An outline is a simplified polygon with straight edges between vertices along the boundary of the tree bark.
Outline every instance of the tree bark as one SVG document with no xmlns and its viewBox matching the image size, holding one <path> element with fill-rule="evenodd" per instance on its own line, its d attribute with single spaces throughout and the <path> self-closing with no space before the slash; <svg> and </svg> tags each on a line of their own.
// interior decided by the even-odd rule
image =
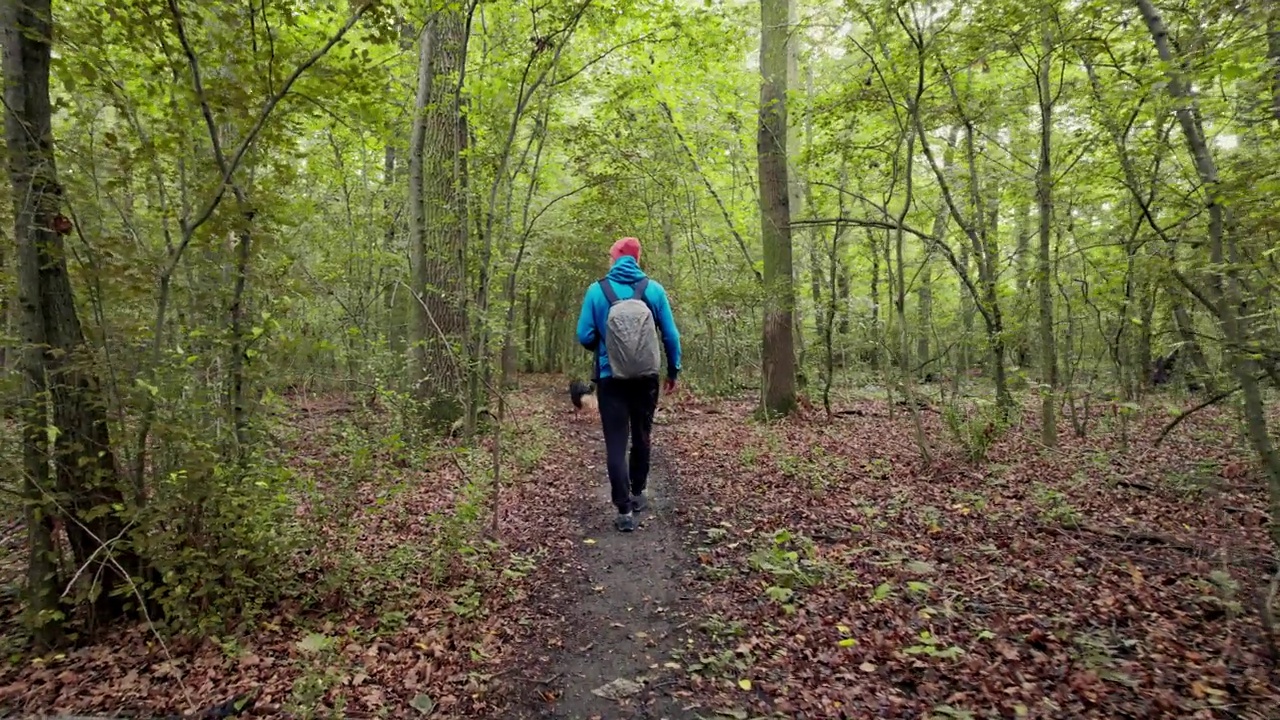
<svg viewBox="0 0 1280 720">
<path fill-rule="evenodd" d="M 930 334 L 932 330 L 933 307 L 932 260 L 935 245 L 945 241 L 945 238 L 949 215 L 945 207 L 936 212 L 931 234 L 932 241 L 925 251 L 921 267 L 917 292 L 918 330 L 916 354 L 917 362 L 915 369 L 920 370 L 931 364 L 933 359 L 930 353 Z M 926 370 L 923 375 L 936 374 L 934 370 Z"/>
<path fill-rule="evenodd" d="M 461 186 L 461 155 L 464 131 L 457 93 L 466 28 L 461 8 L 447 8 L 428 20 L 421 33 L 417 89 L 409 162 L 409 235 L 413 298 L 410 323 L 409 376 L 413 393 L 422 404 L 428 423 L 445 427 L 463 415 L 466 373 L 461 359 L 467 327 L 465 308 L 465 239 L 467 234 L 465 199 Z"/>
<path fill-rule="evenodd" d="M 395 145 L 389 143 L 384 150 L 384 170 L 383 183 L 385 187 L 384 211 L 385 219 L 383 251 L 389 254 L 396 252 L 398 217 L 393 198 L 400 174 Z M 402 352 L 404 334 L 403 315 L 396 312 L 397 283 L 384 281 L 382 289 L 385 318 L 385 328 L 388 346 L 393 353 Z"/>
<path fill-rule="evenodd" d="M 869 284 L 871 306 L 870 331 L 874 347 L 870 359 L 870 368 L 877 371 L 880 367 L 881 356 L 879 346 L 881 335 L 881 318 L 880 311 L 881 307 L 880 284 L 881 255 L 876 231 L 867 227 L 866 234 L 869 248 L 871 269 Z"/>
<path fill-rule="evenodd" d="M 1031 273 L 1029 265 L 1031 253 L 1028 220 L 1030 209 L 1028 200 L 1020 198 L 1015 208 L 1014 227 L 1016 246 L 1015 286 L 1019 297 L 1024 298 L 1028 297 L 1031 290 Z M 1018 332 L 1014 335 L 1012 352 L 1015 364 L 1020 368 L 1027 369 L 1032 361 L 1029 334 L 1027 328 L 1030 322 L 1027 311 L 1020 311 L 1016 319 L 1018 323 Z"/>
<path fill-rule="evenodd" d="M 1053 212 L 1051 146 L 1053 122 L 1053 97 L 1050 87 L 1050 68 L 1053 38 L 1046 19 L 1037 76 L 1040 116 L 1040 135 L 1039 160 L 1036 177 L 1037 199 L 1039 207 L 1037 285 L 1039 306 L 1042 389 L 1041 441 L 1047 447 L 1057 447 L 1056 401 L 1058 384 L 1051 279 L 1051 225 Z"/>
<path fill-rule="evenodd" d="M 103 544 L 123 534 L 124 525 L 116 508 L 125 506 L 125 497 L 119 486 L 109 435 L 105 404 L 79 319 L 67 269 L 66 252 L 58 224 L 70 222 L 58 214 L 62 189 L 58 183 L 53 146 L 49 85 L 52 27 L 51 0 L 3 3 L 3 31 L 6 132 L 14 209 L 25 382 L 23 429 L 30 559 L 28 588 L 38 639 L 49 640 L 56 636 L 56 621 L 43 613 L 57 608 L 57 578 L 52 556 L 53 497 L 70 515 L 62 518 L 73 557 L 83 577 L 99 579 L 94 610 L 101 619 L 119 602 L 112 591 L 128 578 L 120 571 L 136 568 L 136 557 L 118 546 L 110 553 L 96 553 Z M 50 464 L 54 468 L 52 485 L 49 480 Z M 46 441 L 53 434 L 52 449 Z"/>
<path fill-rule="evenodd" d="M 426 257 L 424 187 L 424 153 L 426 108 L 433 84 L 432 61 L 434 34 L 430 29 L 434 16 L 423 27 L 419 35 L 419 50 L 417 84 L 409 149 L 407 202 L 410 261 L 410 285 L 413 297 L 409 305 L 408 336 L 408 375 L 411 392 L 420 399 L 425 395 L 427 384 L 426 346 L 431 328 L 430 319 L 420 303 L 424 302 L 422 296 L 428 283 Z"/>
<path fill-rule="evenodd" d="M 235 251 L 233 291 L 228 311 L 230 342 L 227 385 L 227 400 L 232 421 L 237 457 L 244 457 L 249 449 L 248 426 L 248 410 L 246 406 L 246 380 L 245 373 L 249 349 L 245 329 L 246 307 L 246 294 L 249 276 L 249 265 L 251 257 L 252 235 L 249 225 L 252 218 L 251 214 L 242 217 L 243 227 L 234 233 Z"/>
<path fill-rule="evenodd" d="M 0 284 L 0 336 L 7 337 L 12 336 L 13 324 L 10 316 L 11 304 L 10 299 L 12 294 L 9 287 Z M 0 341 L 0 385 L 9 374 L 9 363 L 12 356 L 9 345 Z M 6 252 L 9 247 L 9 241 L 0 236 L 0 278 L 9 276 L 9 265 L 12 261 Z M 8 417 L 9 407 L 0 412 L 0 417 Z"/>
<path fill-rule="evenodd" d="M 1267 38 L 1267 55 L 1270 65 L 1269 75 L 1271 96 L 1270 111 L 1273 118 L 1280 123 L 1280 3 L 1275 0 L 1262 0 L 1261 5 L 1266 16 L 1265 23 Z"/>
<path fill-rule="evenodd" d="M 757 143 L 764 272 L 765 311 L 762 354 L 763 376 L 763 409 L 769 415 L 786 415 L 796 407 L 796 375 L 793 324 L 795 299 L 788 187 L 786 94 L 787 88 L 787 50 L 789 30 L 789 0 L 761 0 L 761 36 L 760 67 L 762 76 Z"/>
<path fill-rule="evenodd" d="M 1199 381 L 1205 394 L 1214 396 L 1217 392 L 1211 370 L 1195 331 L 1193 318 L 1186 306 L 1182 293 L 1178 288 L 1170 287 L 1167 293 L 1176 330 L 1185 353 L 1194 369 L 1194 378 Z M 1143 366 L 1144 370 L 1150 367 L 1150 353 L 1148 350 L 1146 358 L 1147 364 Z"/>
</svg>

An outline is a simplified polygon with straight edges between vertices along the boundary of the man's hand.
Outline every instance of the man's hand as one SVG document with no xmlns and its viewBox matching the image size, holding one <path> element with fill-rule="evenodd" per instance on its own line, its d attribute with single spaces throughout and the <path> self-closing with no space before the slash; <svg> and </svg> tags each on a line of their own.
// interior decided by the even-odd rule
<svg viewBox="0 0 1280 720">
<path fill-rule="evenodd" d="M 669 395 L 674 394 L 677 388 L 677 381 L 672 378 L 667 378 L 664 383 L 663 392 L 664 395 Z"/>
</svg>

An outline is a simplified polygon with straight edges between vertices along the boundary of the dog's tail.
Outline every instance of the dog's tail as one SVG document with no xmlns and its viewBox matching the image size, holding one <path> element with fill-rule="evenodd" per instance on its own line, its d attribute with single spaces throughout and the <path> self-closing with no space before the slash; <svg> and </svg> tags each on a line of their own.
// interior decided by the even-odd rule
<svg viewBox="0 0 1280 720">
<path fill-rule="evenodd" d="M 571 381 L 569 388 L 569 392 L 571 400 L 575 408 L 579 410 L 583 409 L 583 397 L 594 394 L 594 389 L 591 384 L 579 381 Z"/>
</svg>

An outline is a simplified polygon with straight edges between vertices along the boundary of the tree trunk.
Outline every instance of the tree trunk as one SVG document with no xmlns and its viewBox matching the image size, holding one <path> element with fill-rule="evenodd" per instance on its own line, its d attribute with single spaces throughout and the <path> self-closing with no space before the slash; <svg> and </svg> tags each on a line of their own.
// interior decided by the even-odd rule
<svg viewBox="0 0 1280 720">
<path fill-rule="evenodd" d="M 930 334 L 932 330 L 933 295 L 932 258 L 936 244 L 944 242 L 949 215 L 944 206 L 935 216 L 931 234 L 932 242 L 925 250 L 925 256 L 922 262 L 917 293 L 918 331 L 916 354 L 918 359 L 917 368 L 922 370 L 933 363 L 930 353 Z M 925 370 L 924 375 L 937 374 L 936 370 Z"/>
<path fill-rule="evenodd" d="M 1135 0 L 1149 30 L 1160 58 L 1168 68 L 1167 90 L 1178 106 L 1175 112 L 1205 194 L 1208 214 L 1208 245 L 1213 269 L 1224 274 L 1220 284 L 1212 286 L 1208 294 L 1213 300 L 1225 341 L 1224 353 L 1241 388 L 1248 437 L 1268 481 L 1271 513 L 1270 533 L 1273 544 L 1280 549 L 1280 456 L 1272 443 L 1258 376 L 1258 364 L 1248 346 L 1250 338 L 1249 317 L 1243 306 L 1246 298 L 1244 283 L 1235 267 L 1241 262 L 1235 236 L 1225 231 L 1225 206 L 1216 164 L 1203 132 L 1196 103 L 1186 84 L 1182 60 L 1173 56 L 1164 22 L 1151 0 Z"/>
<path fill-rule="evenodd" d="M 919 333 L 917 344 L 918 369 L 922 369 L 933 362 L 930 353 L 930 335 L 932 331 L 933 295 L 932 259 L 939 246 L 945 246 L 947 228 L 950 214 L 944 203 L 936 213 L 930 235 L 931 241 L 925 249 L 925 256 L 922 263 L 918 293 L 918 316 Z M 947 139 L 947 146 L 943 153 L 944 165 L 950 173 L 953 167 L 954 151 L 958 131 L 953 127 Z M 941 362 L 936 369 L 925 371 L 924 377 L 941 375 Z"/>
<path fill-rule="evenodd" d="M 423 403 L 426 420 L 435 426 L 447 426 L 462 416 L 466 377 L 462 357 L 467 327 L 465 308 L 465 261 L 466 211 L 461 183 L 462 120 L 458 106 L 457 85 L 465 39 L 464 16 L 459 8 L 443 10 L 427 22 L 421 35 L 417 89 L 409 162 L 409 222 L 412 290 L 415 297 L 410 310 L 409 376 L 413 394 Z"/>
<path fill-rule="evenodd" d="M 975 301 L 973 296 L 968 293 L 960 292 L 960 308 L 962 333 L 958 346 L 956 370 L 954 377 L 957 384 L 966 376 L 972 365 L 970 339 L 974 330 Z M 963 273 L 968 273 L 971 266 L 971 253 L 968 243 L 961 241 L 960 245 L 959 264 Z"/>
<path fill-rule="evenodd" d="M 881 306 L 880 289 L 880 252 L 876 234 L 871 228 L 867 228 L 866 233 L 869 246 L 871 267 L 870 280 L 870 287 L 871 315 L 870 330 L 873 343 L 878 343 L 881 336 L 880 326 L 881 322 L 880 311 Z M 871 356 L 870 364 L 873 371 L 880 368 L 880 352 L 877 344 Z"/>
<path fill-rule="evenodd" d="M 787 151 L 789 217 L 792 222 L 799 220 L 805 212 L 809 186 L 806 167 L 804 173 L 799 172 L 801 166 L 801 141 L 808 142 L 808 132 L 801 136 L 801 130 L 806 129 L 809 122 L 809 96 L 806 96 L 803 111 L 803 121 L 799 123 L 789 121 L 787 125 Z M 790 29 L 797 27 L 799 22 L 797 2 L 788 2 L 788 36 L 786 44 L 786 88 L 796 88 L 800 87 L 800 76 L 799 57 L 801 34 L 790 34 Z M 793 304 L 793 333 L 798 355 L 797 368 L 797 382 L 802 391 L 806 385 L 808 358 L 808 345 L 806 337 L 804 315 L 801 304 Z"/>
<path fill-rule="evenodd" d="M 1171 289 L 1168 294 L 1176 331 L 1194 370 L 1193 378 L 1199 382 L 1204 393 L 1211 396 L 1217 393 L 1211 370 L 1194 329 L 1193 319 L 1184 302 L 1181 293 Z M 1142 366 L 1145 371 L 1152 365 L 1149 349 L 1146 356 L 1147 365 Z"/>
<path fill-rule="evenodd" d="M 420 399 L 425 397 L 428 386 L 426 347 L 431 330 L 431 320 L 426 311 L 424 295 L 428 282 L 426 256 L 424 188 L 424 153 L 426 108 L 433 86 L 432 45 L 435 35 L 431 30 L 432 18 L 424 25 L 419 37 L 418 74 L 409 151 L 408 188 L 407 196 L 410 263 L 410 286 L 413 296 L 409 309 L 408 330 L 408 375 L 411 392 Z"/>
<path fill-rule="evenodd" d="M 1005 369 L 1005 346 L 1003 314 L 998 300 L 999 262 L 998 226 L 999 191 L 989 187 L 985 204 L 978 180 L 974 124 L 966 113 L 952 84 L 952 94 L 963 124 L 969 201 L 972 218 L 967 222 L 951 190 L 951 185 L 931 149 L 918 114 L 913 119 L 913 124 L 920 138 L 922 150 L 931 167 L 949 211 L 965 234 L 968 244 L 962 243 L 962 250 L 970 245 L 977 261 L 980 288 L 972 283 L 967 269 L 968 259 L 962 255 L 958 260 L 948 247 L 945 252 L 962 283 L 972 297 L 984 321 L 998 405 L 1006 419 L 1014 404 L 1008 390 Z M 919 84 L 923 85 L 923 55 L 917 55 Z M 955 383 L 958 390 L 959 372 Z"/>
<path fill-rule="evenodd" d="M 1267 55 L 1270 65 L 1271 114 L 1275 120 L 1280 121 L 1280 3 L 1275 0 L 1263 0 L 1261 5 L 1266 15 L 1265 24 L 1268 44 Z"/>
<path fill-rule="evenodd" d="M 235 263 L 233 292 L 229 309 L 230 333 L 227 398 L 236 445 L 236 455 L 242 457 L 248 449 L 245 366 L 248 358 L 247 340 L 245 336 L 246 290 L 248 281 L 252 234 L 248 226 L 251 216 L 244 218 L 245 227 L 235 232 Z"/>
<path fill-rule="evenodd" d="M 916 401 L 913 373 L 910 356 L 909 331 L 906 321 L 906 271 L 904 255 L 904 236 L 903 223 L 913 204 L 913 178 L 915 147 L 915 134 L 908 130 L 905 161 L 905 197 L 902 211 L 897 218 L 894 234 L 894 244 L 897 276 L 895 302 L 898 340 L 898 350 L 900 354 L 900 375 L 903 386 L 903 392 L 912 421 L 916 441 L 923 463 L 927 468 L 931 463 L 931 453 Z"/>
<path fill-rule="evenodd" d="M 1037 283 L 1039 306 L 1042 389 L 1041 441 L 1047 447 L 1057 447 L 1056 399 L 1058 383 L 1051 283 L 1051 227 L 1053 209 L 1051 152 L 1053 97 L 1050 89 L 1052 40 L 1051 32 L 1047 24 L 1043 36 L 1037 81 L 1040 113 L 1040 135 L 1039 162 L 1036 176 L 1037 198 L 1039 209 L 1039 248 L 1037 270 Z"/>
<path fill-rule="evenodd" d="M 385 194 L 383 207 L 384 211 L 383 251 L 389 254 L 396 253 L 397 224 L 394 200 L 394 189 L 398 183 L 399 169 L 395 146 L 389 143 L 385 148 L 383 181 Z M 404 328 L 401 315 L 396 312 L 396 299 L 399 295 L 397 282 L 383 282 L 382 294 L 388 347 L 394 353 L 402 352 Z"/>
<path fill-rule="evenodd" d="M 789 0 L 761 0 L 761 16 L 762 22 L 760 64 L 762 78 L 757 139 L 764 271 L 765 312 L 762 355 L 763 361 L 763 409 L 770 415 L 789 414 L 796 406 L 796 376 L 793 329 L 794 292 L 786 146 L 787 128 L 786 98 L 787 84 L 787 50 L 789 30 Z"/>
<path fill-rule="evenodd" d="M 10 315 L 11 305 L 10 301 L 11 293 L 7 286 L 0 285 L 0 336 L 7 337 L 13 336 L 13 325 Z M 9 241 L 0 234 L 0 277 L 7 277 L 10 273 L 8 265 L 13 261 L 7 254 L 9 247 Z M 0 343 L 0 385 L 4 384 L 9 372 L 9 365 L 11 354 L 9 345 L 5 343 Z M 6 409 L 0 412 L 0 417 L 7 417 L 10 408 L 6 407 Z"/>
<path fill-rule="evenodd" d="M 1029 261 L 1031 253 L 1030 248 L 1030 234 L 1028 226 L 1029 204 L 1021 199 L 1016 206 L 1014 223 L 1016 242 L 1016 277 L 1015 281 L 1018 297 L 1027 299 L 1031 290 Z M 1021 312 L 1018 318 L 1019 329 L 1014 339 L 1013 355 L 1016 365 L 1021 368 L 1028 368 L 1031 361 L 1030 343 L 1026 327 L 1029 321 L 1026 317 L 1026 312 Z"/>
<path fill-rule="evenodd" d="M 895 301 L 896 288 L 898 284 L 898 279 L 895 275 L 892 253 L 893 243 L 893 231 L 886 229 L 884 233 L 883 252 L 883 263 L 885 282 L 885 291 L 886 297 L 891 307 Z M 891 349 L 895 345 L 889 339 L 896 317 L 894 312 L 882 314 L 882 333 L 877 339 L 878 346 L 884 350 L 884 364 L 887 370 L 895 365 L 894 358 L 895 352 Z M 905 368 L 908 361 L 907 357 L 898 357 L 896 365 L 900 369 Z"/>
<path fill-rule="evenodd" d="M 56 620 L 46 613 L 56 608 L 58 587 L 52 549 L 51 519 L 56 495 L 60 509 L 71 513 L 63 522 L 76 566 L 84 568 L 83 578 L 97 578 L 96 611 L 101 619 L 118 604 L 113 590 L 128 579 L 120 570 L 137 568 L 136 557 L 119 546 L 111 553 L 94 553 L 106 542 L 123 534 L 124 526 L 116 509 L 126 503 L 118 482 L 107 423 L 106 408 L 74 303 L 61 230 L 69 232 L 69 222 L 59 214 L 60 193 L 54 157 L 49 89 L 52 25 L 51 0 L 4 3 L 3 32 L 7 147 L 15 217 L 19 297 L 24 342 L 23 367 L 26 380 L 23 425 L 30 560 L 28 590 L 38 638 L 45 641 L 56 637 Z M 46 440 L 51 426 L 57 429 L 50 458 Z M 50 464 L 55 469 L 52 487 L 49 481 Z"/>
<path fill-rule="evenodd" d="M 823 405 L 829 419 L 832 413 L 831 402 L 831 392 L 834 382 L 834 373 L 836 365 L 833 333 L 837 320 L 837 300 L 839 296 L 838 285 L 840 273 L 844 227 L 838 221 L 833 230 L 827 261 L 828 273 L 828 305 L 825 317 L 825 324 L 822 328 L 825 352 L 825 369 L 823 375 Z M 847 159 L 842 155 L 840 164 L 839 183 L 839 192 L 837 196 L 838 217 L 845 217 L 845 196 L 843 191 L 847 185 Z"/>
</svg>

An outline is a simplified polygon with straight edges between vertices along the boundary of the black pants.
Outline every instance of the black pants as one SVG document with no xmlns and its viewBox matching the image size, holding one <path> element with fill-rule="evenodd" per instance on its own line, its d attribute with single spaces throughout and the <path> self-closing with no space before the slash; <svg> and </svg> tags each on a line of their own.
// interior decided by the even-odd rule
<svg viewBox="0 0 1280 720">
<path fill-rule="evenodd" d="M 650 444 L 653 421 L 658 399 L 658 377 L 625 379 L 604 378 L 598 383 L 598 405 L 605 439 L 608 472 L 612 493 L 612 501 L 620 512 L 629 512 L 631 505 L 630 496 L 640 494 L 645 490 L 650 467 Z M 631 445 L 628 459 L 628 439 Z"/>
</svg>

